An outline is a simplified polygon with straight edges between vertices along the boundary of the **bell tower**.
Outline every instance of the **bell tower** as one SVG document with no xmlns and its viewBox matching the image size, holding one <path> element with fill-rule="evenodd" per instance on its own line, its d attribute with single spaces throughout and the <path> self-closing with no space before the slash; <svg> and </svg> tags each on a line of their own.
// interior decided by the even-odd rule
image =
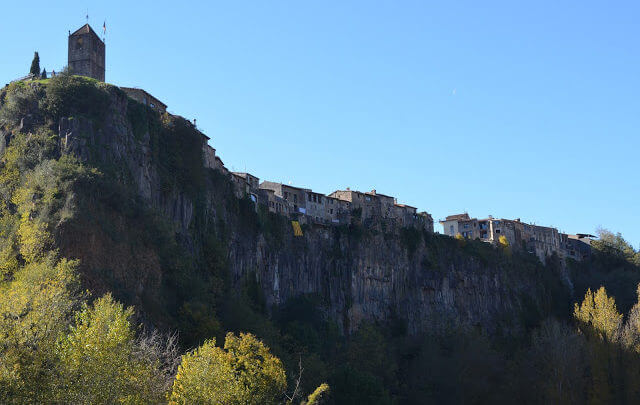
<svg viewBox="0 0 640 405">
<path fill-rule="evenodd" d="M 83 26 L 69 35 L 68 42 L 68 68 L 72 74 L 90 77 L 100 81 L 105 81 L 105 45 L 88 23 Z"/>
</svg>

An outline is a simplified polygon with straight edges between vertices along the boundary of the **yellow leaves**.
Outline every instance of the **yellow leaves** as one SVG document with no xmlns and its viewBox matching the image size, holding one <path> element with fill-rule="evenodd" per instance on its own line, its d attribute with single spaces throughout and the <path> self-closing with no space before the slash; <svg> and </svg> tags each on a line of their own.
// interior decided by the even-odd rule
<svg viewBox="0 0 640 405">
<path fill-rule="evenodd" d="M 323 383 L 315 389 L 313 393 L 308 396 L 307 401 L 303 401 L 300 405 L 319 405 L 325 402 L 330 393 L 330 388 L 328 384 Z"/>
<path fill-rule="evenodd" d="M 504 235 L 501 235 L 499 238 L 498 242 L 500 246 L 504 248 L 508 248 L 510 245 L 509 241 L 508 240 Z"/>
<path fill-rule="evenodd" d="M 76 322 L 68 334 L 59 341 L 57 349 L 59 355 L 61 380 L 65 382 L 64 390 L 61 390 L 59 400 L 65 403 L 91 403 L 142 402 L 144 398 L 150 399 L 152 394 L 151 388 L 157 366 L 141 356 L 136 356 L 136 347 L 135 334 L 130 321 L 134 309 L 124 307 L 108 294 L 96 300 L 91 306 L 85 304 L 82 310 L 76 314 Z"/>
<path fill-rule="evenodd" d="M 589 288 L 581 305 L 574 303 L 574 317 L 579 321 L 585 325 L 591 326 L 602 338 L 612 341 L 617 340 L 620 329 L 622 320 L 622 315 L 618 313 L 614 298 L 608 296 L 604 287 L 600 287 L 594 294 Z"/>
<path fill-rule="evenodd" d="M 13 280 L 0 290 L 0 356 L 0 383 L 20 397 L 30 398 L 29 402 L 43 402 L 48 392 L 46 386 L 53 384 L 53 372 L 49 366 L 55 363 L 55 343 L 59 334 L 63 332 L 76 301 L 75 293 L 77 282 L 75 275 L 75 263 L 63 260 L 56 264 L 51 258 L 39 263 L 31 263 L 15 273 Z M 33 387 L 38 387 L 38 391 L 34 392 Z"/>
<path fill-rule="evenodd" d="M 284 369 L 279 359 L 271 354 L 268 348 L 252 334 L 241 334 L 237 336 L 229 332 L 226 336 L 224 348 L 215 347 L 215 340 L 208 341 L 194 351 L 185 354 L 182 358 L 169 400 L 169 404 L 187 404 L 192 403 L 215 404 L 224 403 L 269 404 L 279 403 L 286 388 L 286 377 Z"/>
<path fill-rule="evenodd" d="M 53 240 L 47 229 L 47 224 L 38 219 L 31 220 L 28 214 L 24 214 L 21 218 L 18 230 L 18 234 L 20 246 L 20 252 L 27 263 L 31 263 L 43 257 L 52 246 Z"/>
</svg>

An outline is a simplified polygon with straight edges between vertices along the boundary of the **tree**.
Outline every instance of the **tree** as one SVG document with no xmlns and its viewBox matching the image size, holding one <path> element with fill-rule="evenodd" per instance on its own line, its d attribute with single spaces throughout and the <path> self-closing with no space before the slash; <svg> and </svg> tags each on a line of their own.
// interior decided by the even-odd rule
<svg viewBox="0 0 640 405">
<path fill-rule="evenodd" d="M 315 389 L 313 393 L 310 394 L 307 398 L 307 400 L 302 402 L 301 405 L 320 405 L 326 403 L 329 395 L 330 395 L 330 388 L 328 384 L 324 383 Z"/>
<path fill-rule="evenodd" d="M 41 79 L 46 79 L 48 78 L 47 75 L 46 69 L 43 69 L 41 76 Z"/>
<path fill-rule="evenodd" d="M 532 331 L 531 347 L 527 354 L 526 361 L 527 366 L 525 370 L 533 375 L 527 388 L 532 390 L 528 393 L 540 403 L 579 403 L 584 401 L 585 382 L 584 380 L 586 351 L 584 337 L 578 334 L 568 326 L 561 323 L 554 319 L 546 319 L 537 330 Z"/>
<path fill-rule="evenodd" d="M 622 341 L 625 346 L 639 353 L 640 353 L 640 284 L 638 284 L 637 289 L 638 302 L 635 304 L 629 312 L 628 318 L 622 332 Z"/>
<path fill-rule="evenodd" d="M 70 332 L 60 340 L 57 349 L 60 362 L 60 373 L 56 401 L 64 403 L 132 403 L 149 402 L 156 403 L 161 401 L 163 393 L 153 389 L 163 384 L 156 381 L 159 364 L 139 349 L 130 320 L 133 314 L 133 308 L 125 308 L 113 300 L 110 294 L 106 294 L 91 305 L 84 304 L 83 309 L 76 314 L 75 325 L 70 328 Z"/>
<path fill-rule="evenodd" d="M 53 382 L 58 361 L 55 352 L 57 338 L 66 329 L 67 321 L 78 301 L 78 284 L 75 270 L 77 263 L 63 260 L 56 264 L 51 257 L 42 262 L 26 265 L 13 275 L 13 280 L 0 288 L 0 403 L 53 403 Z"/>
<path fill-rule="evenodd" d="M 585 326 L 591 327 L 596 334 L 610 342 L 617 341 L 622 321 L 622 315 L 618 313 L 614 298 L 608 296 L 605 287 L 600 287 L 595 294 L 589 288 L 581 305 L 574 303 L 574 317 Z"/>
<path fill-rule="evenodd" d="M 231 333 L 227 333 L 224 348 L 216 347 L 215 340 L 209 340 L 195 350 L 184 355 L 178 370 L 169 399 L 169 404 L 187 404 L 191 403 L 208 404 L 240 404 L 274 404 L 282 402 L 283 394 L 286 389 L 286 376 L 281 361 L 270 353 L 269 349 L 253 335 L 241 333 L 239 337 Z"/>
<path fill-rule="evenodd" d="M 30 73 L 37 77 L 40 75 L 40 59 L 37 50 L 34 54 L 34 58 L 33 58 L 30 70 Z"/>
<path fill-rule="evenodd" d="M 624 239 L 620 233 L 615 234 L 605 229 L 599 229 L 598 232 L 599 240 L 592 241 L 591 245 L 593 249 L 603 257 L 603 259 L 609 258 L 606 264 L 610 267 L 614 267 L 620 262 L 626 263 L 635 266 L 640 266 L 640 251 L 636 251 L 631 244 L 630 244 Z M 618 263 L 611 260 L 612 259 L 617 259 Z"/>
</svg>

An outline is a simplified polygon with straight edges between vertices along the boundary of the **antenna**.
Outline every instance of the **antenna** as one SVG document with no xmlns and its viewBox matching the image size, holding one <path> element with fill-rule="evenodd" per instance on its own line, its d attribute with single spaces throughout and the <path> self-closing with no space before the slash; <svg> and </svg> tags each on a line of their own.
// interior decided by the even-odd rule
<svg viewBox="0 0 640 405">
<path fill-rule="evenodd" d="M 89 17 L 88 10 L 87 8 L 86 15 L 86 19 L 87 25 L 89 21 Z"/>
</svg>

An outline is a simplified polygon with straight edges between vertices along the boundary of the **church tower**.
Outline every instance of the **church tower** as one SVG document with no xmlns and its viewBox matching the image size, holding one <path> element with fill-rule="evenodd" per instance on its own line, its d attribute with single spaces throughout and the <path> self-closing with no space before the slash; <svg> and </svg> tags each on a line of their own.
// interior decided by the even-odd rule
<svg viewBox="0 0 640 405">
<path fill-rule="evenodd" d="M 68 42 L 68 68 L 72 74 L 90 77 L 101 81 L 105 81 L 105 44 L 88 24 L 85 25 L 73 33 L 69 35 Z"/>
</svg>

